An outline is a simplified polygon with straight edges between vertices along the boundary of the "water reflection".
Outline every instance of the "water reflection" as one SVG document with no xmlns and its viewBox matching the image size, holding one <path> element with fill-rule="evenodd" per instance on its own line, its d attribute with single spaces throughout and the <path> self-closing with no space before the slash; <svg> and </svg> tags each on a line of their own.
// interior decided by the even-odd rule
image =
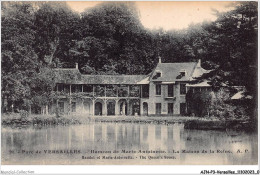
<svg viewBox="0 0 260 175">
<path fill-rule="evenodd" d="M 220 131 L 212 131 L 184 130 L 183 124 L 166 125 L 136 124 L 93 123 L 85 125 L 48 127 L 39 129 L 32 128 L 22 129 L 12 129 L 8 127 L 2 128 L 2 163 L 5 164 L 257 164 L 257 134 L 240 133 L 232 134 Z M 90 150 L 104 151 L 123 150 L 164 150 L 167 154 L 146 154 L 149 155 L 166 155 L 175 156 L 176 159 L 164 160 L 139 160 L 140 154 L 136 153 L 128 154 L 134 157 L 134 160 L 104 160 L 100 161 L 94 160 L 90 160 L 86 161 L 81 159 L 82 155 L 86 156 L 91 155 Z M 44 152 L 44 150 L 80 150 L 81 154 L 24 154 L 10 153 L 9 150 L 14 151 L 24 150 L 31 151 L 38 150 Z M 188 153 L 172 154 L 173 150 L 182 152 L 182 150 L 193 151 L 212 150 L 216 152 L 218 150 L 231 150 L 233 154 L 226 153 L 210 154 L 202 154 Z M 237 150 L 248 150 L 248 153 L 236 154 Z"/>
</svg>

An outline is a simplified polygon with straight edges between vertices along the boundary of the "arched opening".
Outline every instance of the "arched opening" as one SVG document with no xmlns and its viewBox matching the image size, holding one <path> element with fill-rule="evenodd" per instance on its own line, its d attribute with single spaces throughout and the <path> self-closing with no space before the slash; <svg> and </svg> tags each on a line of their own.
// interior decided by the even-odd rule
<svg viewBox="0 0 260 175">
<path fill-rule="evenodd" d="M 107 115 L 115 115 L 115 101 L 107 101 Z"/>
<path fill-rule="evenodd" d="M 120 99 L 118 103 L 119 107 L 119 114 L 122 115 L 127 115 L 127 101 L 125 99 L 121 99 L 121 101 Z"/>
<path fill-rule="evenodd" d="M 95 105 L 95 115 L 102 115 L 102 103 L 100 102 L 96 102 Z"/>
<path fill-rule="evenodd" d="M 131 115 L 140 115 L 140 100 L 138 99 L 132 99 L 129 101 L 129 105 L 130 111 L 129 110 L 130 114 Z"/>
<path fill-rule="evenodd" d="M 143 114 L 144 116 L 148 116 L 148 104 L 149 103 L 145 102 L 143 104 Z"/>
</svg>

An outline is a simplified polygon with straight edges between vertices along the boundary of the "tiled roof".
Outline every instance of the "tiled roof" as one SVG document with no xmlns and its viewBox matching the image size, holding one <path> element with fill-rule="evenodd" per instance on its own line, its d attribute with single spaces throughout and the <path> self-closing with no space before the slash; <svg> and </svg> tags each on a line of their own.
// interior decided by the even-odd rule
<svg viewBox="0 0 260 175">
<path fill-rule="evenodd" d="M 150 77 L 150 81 L 188 81 L 190 78 L 191 77 L 196 65 L 197 65 L 197 62 L 185 62 L 181 63 L 159 63 L 153 72 L 152 76 Z M 186 75 L 185 76 L 181 76 L 180 73 L 181 70 L 185 70 L 186 71 Z M 156 78 L 155 76 L 157 72 L 161 72 L 161 77 Z"/>
<path fill-rule="evenodd" d="M 147 76 L 145 75 L 82 75 L 83 79 L 83 82 L 87 84 L 138 84 L 136 83 L 142 80 Z"/>
<path fill-rule="evenodd" d="M 80 73 L 79 70 L 74 68 L 70 69 L 65 69 L 61 68 L 63 69 L 55 69 L 56 78 L 56 82 L 58 83 L 77 84 L 136 84 L 147 77 L 147 75 L 85 75 Z"/>
<path fill-rule="evenodd" d="M 156 67 L 152 73 L 148 75 L 89 75 L 81 74 L 78 69 L 74 68 L 70 69 L 65 69 L 63 68 L 59 69 L 55 69 L 57 83 L 80 84 L 147 84 L 151 81 L 156 81 L 172 83 L 176 81 L 188 81 L 193 80 L 192 77 L 196 77 L 201 76 L 201 74 L 208 72 L 199 66 L 200 64 L 196 62 L 185 62 L 183 63 L 158 63 Z M 181 72 L 185 72 L 185 75 L 181 75 Z M 157 76 L 159 72 L 162 76 Z"/>
</svg>

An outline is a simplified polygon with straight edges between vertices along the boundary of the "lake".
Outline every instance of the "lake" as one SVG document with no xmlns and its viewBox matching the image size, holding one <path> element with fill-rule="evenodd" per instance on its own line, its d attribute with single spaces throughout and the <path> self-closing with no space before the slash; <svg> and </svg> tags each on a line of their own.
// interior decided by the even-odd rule
<svg viewBox="0 0 260 175">
<path fill-rule="evenodd" d="M 176 165 L 185 164 L 203 164 L 201 165 L 210 164 L 232 165 L 245 164 L 257 164 L 258 148 L 257 134 L 233 131 L 214 131 L 192 130 L 184 129 L 184 124 L 180 123 L 176 123 L 172 125 L 144 124 L 122 123 L 92 123 L 91 124 L 64 126 L 41 127 L 18 128 L 12 129 L 11 127 L 3 126 L 1 135 L 2 143 L 2 164 L 38 164 L 42 165 L 49 164 L 141 164 L 172 164 Z"/>
</svg>

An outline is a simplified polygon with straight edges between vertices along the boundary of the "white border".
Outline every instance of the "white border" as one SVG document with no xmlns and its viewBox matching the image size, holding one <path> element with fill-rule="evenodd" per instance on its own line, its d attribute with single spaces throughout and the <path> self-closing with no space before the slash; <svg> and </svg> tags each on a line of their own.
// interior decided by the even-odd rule
<svg viewBox="0 0 260 175">
<path fill-rule="evenodd" d="M 0 171 L 5 171 L 9 174 L 20 174 L 19 171 L 34 171 L 34 174 L 200 174 L 204 170 L 210 170 L 208 171 L 215 170 L 217 173 L 217 170 L 222 171 L 235 171 L 236 174 L 238 170 L 255 170 L 255 174 L 259 169 L 259 165 L 248 165 L 242 166 L 244 165 L 220 166 L 213 166 L 209 165 L 205 166 L 185 165 L 180 166 L 174 165 L 166 165 L 168 166 L 160 165 L 161 166 L 154 165 L 150 166 L 142 165 L 132 165 L 134 166 L 128 165 L 101 165 L 103 166 L 95 165 L 79 165 L 81 166 L 65 165 L 60 166 L 52 165 L 54 166 L 48 165 L 26 166 L 17 166 L 10 165 L 6 166 L 2 166 Z M 30 174 L 29 172 L 25 174 Z"/>
<path fill-rule="evenodd" d="M 258 165 L 25 165 L 0 165 L 1 172 L 5 171 L 7 175 L 8 174 L 31 174 L 26 171 L 34 171 L 33 175 L 34 174 L 199 174 L 203 170 L 214 170 L 227 171 L 229 170 L 237 172 L 237 170 L 254 170 L 256 173 L 259 169 L 259 161 L 260 163 L 259 149 L 258 150 Z M 260 45 L 259 38 L 260 38 L 258 35 L 258 46 Z M 145 1 L 156 1 L 154 0 L 142 0 Z M 193 0 L 181 0 L 184 1 L 195 1 Z M 258 131 L 258 142 L 259 140 L 259 129 Z M 259 70 L 258 72 L 258 78 L 260 75 Z M 258 91 L 259 89 L 259 80 L 258 82 Z M 260 97 L 258 93 L 258 102 Z M 30 1 L 28 0 L 19 0 L 22 1 Z M 224 0 L 216 0 L 219 1 L 226 1 Z M 78 1 L 76 0 L 69 0 L 72 1 Z M 258 16 L 260 14 L 258 10 Z M 258 23 L 260 21 L 258 17 Z M 258 48 L 258 54 L 260 49 Z M 258 110 L 260 105 L 258 104 Z M 258 121 L 258 127 L 259 125 L 259 119 Z M 122 0 L 116 0 L 119 1 L 124 1 Z M 135 1 L 133 0 L 127 0 L 130 1 Z M 171 1 L 169 0 L 163 0 L 166 1 Z M 259 148 L 259 143 L 257 147 Z M 62 0 L 55 0 L 60 1 Z M 103 0 L 108 1 L 110 0 Z M 259 1 L 258 6 L 259 8 Z M 258 32 L 259 34 L 259 27 Z M 237 1 L 243 1 L 239 0 Z M 259 62 L 259 56 L 258 59 Z"/>
</svg>

